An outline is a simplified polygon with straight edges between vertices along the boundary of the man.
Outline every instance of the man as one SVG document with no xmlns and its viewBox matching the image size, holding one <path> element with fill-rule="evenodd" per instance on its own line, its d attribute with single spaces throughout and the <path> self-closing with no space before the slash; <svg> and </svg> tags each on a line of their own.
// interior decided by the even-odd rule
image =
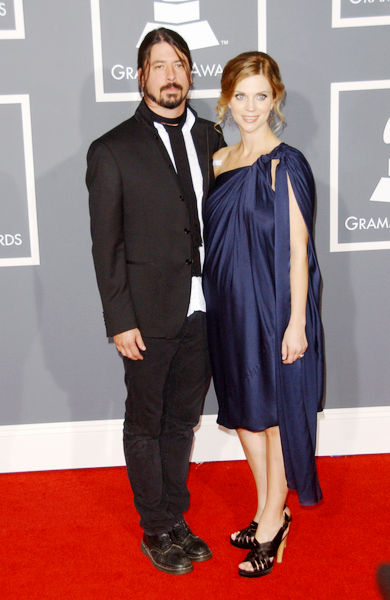
<svg viewBox="0 0 390 600">
<path fill-rule="evenodd" d="M 124 360 L 127 394 L 124 430 L 124 449 L 128 474 L 144 532 L 141 549 L 158 569 L 175 575 L 192 571 L 192 562 L 211 559 L 211 552 L 206 543 L 191 532 L 183 516 L 189 505 L 189 494 L 186 483 L 194 427 L 198 422 L 210 376 L 206 338 L 205 307 L 200 278 L 203 259 L 201 207 L 213 176 L 211 155 L 224 144 L 223 135 L 208 121 L 199 118 L 187 104 L 187 97 L 191 84 L 192 59 L 187 44 L 177 33 L 160 27 L 146 35 L 138 52 L 138 79 L 143 98 L 134 116 L 93 142 L 88 153 L 87 185 L 89 190 L 94 263 L 103 306 L 107 335 L 112 337 Z"/>
</svg>

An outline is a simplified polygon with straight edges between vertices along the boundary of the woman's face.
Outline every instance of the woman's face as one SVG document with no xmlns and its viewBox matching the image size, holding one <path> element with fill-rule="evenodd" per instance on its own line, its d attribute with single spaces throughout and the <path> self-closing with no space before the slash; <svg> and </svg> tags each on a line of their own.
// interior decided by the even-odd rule
<svg viewBox="0 0 390 600">
<path fill-rule="evenodd" d="M 250 133 L 268 127 L 268 119 L 274 104 L 272 89 L 269 82 L 262 74 L 247 77 L 238 82 L 228 106 L 231 110 L 232 115 L 240 130 Z"/>
</svg>

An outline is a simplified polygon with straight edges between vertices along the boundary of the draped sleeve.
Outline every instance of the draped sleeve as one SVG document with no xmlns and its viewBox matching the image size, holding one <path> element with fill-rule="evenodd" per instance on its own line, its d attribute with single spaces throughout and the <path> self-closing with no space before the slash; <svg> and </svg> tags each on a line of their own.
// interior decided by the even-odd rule
<svg viewBox="0 0 390 600">
<path fill-rule="evenodd" d="M 315 197 L 315 186 L 311 169 L 306 159 L 300 151 L 285 144 L 281 144 L 271 158 L 278 158 L 280 161 L 276 170 L 274 214 L 275 218 L 275 281 L 276 303 L 276 352 L 281 352 L 281 342 L 290 317 L 291 304 L 290 285 L 290 250 L 289 201 L 287 179 L 288 175 L 300 210 L 308 229 L 308 267 L 309 275 L 306 311 L 306 333 L 308 345 L 304 358 L 291 365 L 285 365 L 280 361 L 276 361 L 277 401 L 278 414 L 287 482 L 289 487 L 297 490 L 301 505 L 310 505 L 319 501 L 322 496 L 318 480 L 315 462 L 317 411 L 322 410 L 323 388 L 323 337 L 319 309 L 321 285 L 321 278 L 313 240 L 313 221 Z"/>
</svg>

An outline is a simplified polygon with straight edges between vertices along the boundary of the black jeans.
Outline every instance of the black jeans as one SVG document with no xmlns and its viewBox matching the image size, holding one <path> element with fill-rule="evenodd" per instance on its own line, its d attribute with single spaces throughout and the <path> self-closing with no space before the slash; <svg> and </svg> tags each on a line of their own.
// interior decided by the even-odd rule
<svg viewBox="0 0 390 600">
<path fill-rule="evenodd" d="M 140 524 L 146 533 L 151 535 L 168 531 L 177 520 L 189 507 L 189 492 L 187 486 L 189 460 L 193 439 L 193 428 L 198 423 L 204 399 L 210 380 L 210 369 L 207 345 L 205 312 L 196 312 L 187 318 L 178 336 L 172 339 L 156 338 L 144 338 L 146 348 L 143 361 L 133 361 L 124 357 L 126 387 L 128 391 L 124 427 L 124 450 L 128 475 L 133 492 L 135 505 L 141 517 Z"/>
</svg>

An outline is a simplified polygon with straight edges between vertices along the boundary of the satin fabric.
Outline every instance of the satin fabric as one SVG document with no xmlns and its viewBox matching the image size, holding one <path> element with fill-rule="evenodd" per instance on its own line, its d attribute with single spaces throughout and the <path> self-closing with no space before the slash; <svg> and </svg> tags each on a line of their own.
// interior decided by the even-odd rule
<svg viewBox="0 0 390 600">
<path fill-rule="evenodd" d="M 315 188 L 311 169 L 302 153 L 282 142 L 271 153 L 261 156 L 253 165 L 232 170 L 219 175 L 204 208 L 204 231 L 206 255 L 204 269 L 204 290 L 206 299 L 209 342 L 215 388 L 219 405 L 218 423 L 228 428 L 243 428 L 254 431 L 260 431 L 279 424 L 288 488 L 297 490 L 300 503 L 304 505 L 316 504 L 322 497 L 315 465 L 317 411 L 322 410 L 323 386 L 323 344 L 319 305 L 321 278 L 312 237 Z M 289 240 L 289 206 L 287 174 L 308 230 L 309 285 L 306 311 L 308 348 L 303 358 L 290 365 L 283 365 L 281 358 L 281 342 L 290 317 Z M 278 159 L 274 192 L 271 180 L 271 159 Z"/>
</svg>

